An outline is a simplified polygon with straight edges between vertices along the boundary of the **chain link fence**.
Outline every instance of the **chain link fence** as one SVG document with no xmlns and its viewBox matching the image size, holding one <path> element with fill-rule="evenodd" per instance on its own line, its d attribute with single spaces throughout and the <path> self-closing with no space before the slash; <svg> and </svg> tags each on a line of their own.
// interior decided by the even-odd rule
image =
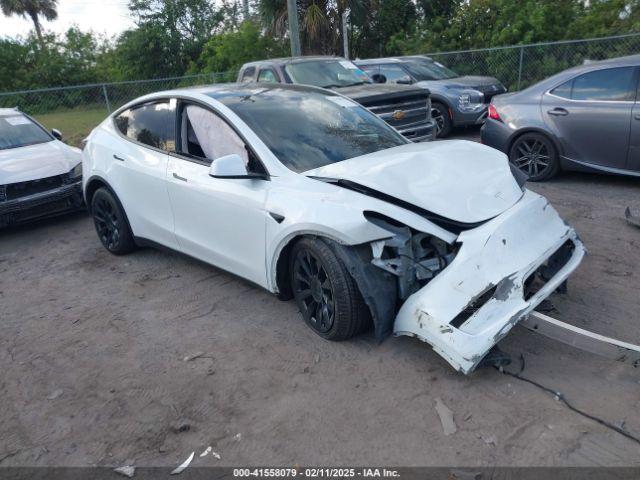
<svg viewBox="0 0 640 480">
<path fill-rule="evenodd" d="M 87 134 L 111 112 L 129 101 L 146 94 L 159 91 L 201 85 L 207 85 L 235 80 L 236 71 L 147 80 L 131 81 L 85 85 L 57 88 L 50 88 L 0 93 L 0 108 L 17 108 L 33 116 L 48 128 L 56 128 L 62 131 L 68 144 L 78 145 Z"/>
<path fill-rule="evenodd" d="M 525 45 L 459 51 L 431 53 L 427 55 L 462 75 L 480 75 L 496 77 L 511 91 L 519 90 L 573 66 L 580 65 L 587 61 L 595 61 L 640 53 L 640 33 L 591 39 L 542 43 Z"/>
<path fill-rule="evenodd" d="M 111 112 L 123 104 L 139 96 L 152 92 L 182 87 L 235 81 L 236 72 L 217 73 L 158 79 L 120 82 L 9 92 L 0 92 L 0 107 L 16 107 L 34 116 L 48 128 L 57 128 L 62 131 L 67 142 L 76 145 L 101 121 Z M 497 77 L 510 91 L 519 90 L 558 72 L 586 62 L 640 53 L 640 33 L 584 40 L 554 42 L 471 50 L 432 53 L 427 55 L 451 68 L 461 75 L 483 75 Z"/>
</svg>

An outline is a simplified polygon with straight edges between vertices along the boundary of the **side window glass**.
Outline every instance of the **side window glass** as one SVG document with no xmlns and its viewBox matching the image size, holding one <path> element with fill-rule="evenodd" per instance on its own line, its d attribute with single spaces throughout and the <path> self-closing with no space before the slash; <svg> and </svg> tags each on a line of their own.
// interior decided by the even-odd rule
<svg viewBox="0 0 640 480">
<path fill-rule="evenodd" d="M 623 67 L 595 71 L 583 74 L 574 79 L 571 97 L 574 100 L 613 101 L 625 101 L 632 100 L 634 96 L 634 89 L 632 85 L 634 67 Z"/>
<path fill-rule="evenodd" d="M 255 67 L 247 67 L 244 71 L 242 75 L 241 82 L 251 82 L 255 73 Z"/>
<path fill-rule="evenodd" d="M 375 65 L 370 65 L 368 66 L 359 66 L 360 69 L 364 71 L 370 76 L 381 73 L 379 71 L 379 67 Z"/>
<path fill-rule="evenodd" d="M 182 109 L 180 126 L 181 130 L 181 140 L 180 151 L 192 157 L 196 157 L 206 162 L 210 162 L 220 157 L 231 154 L 238 154 L 248 165 L 248 152 L 243 141 L 235 131 L 220 117 L 209 110 L 196 105 L 187 105 Z"/>
<path fill-rule="evenodd" d="M 168 151 L 175 151 L 174 113 L 168 101 L 162 101 L 133 107 L 119 114 L 115 119 L 115 124 L 121 133 L 131 139 L 152 147 Z"/>
<path fill-rule="evenodd" d="M 550 93 L 556 96 L 567 99 L 571 99 L 571 92 L 572 88 L 573 80 L 569 80 L 550 91 Z"/>
<path fill-rule="evenodd" d="M 261 70 L 258 77 L 258 82 L 273 83 L 279 83 L 279 82 L 275 74 L 272 69 L 268 69 L 266 70 Z"/>
<path fill-rule="evenodd" d="M 386 77 L 388 83 L 394 83 L 400 79 L 406 78 L 409 75 L 402 68 L 398 66 L 388 65 L 381 65 L 380 68 L 380 73 Z"/>
</svg>

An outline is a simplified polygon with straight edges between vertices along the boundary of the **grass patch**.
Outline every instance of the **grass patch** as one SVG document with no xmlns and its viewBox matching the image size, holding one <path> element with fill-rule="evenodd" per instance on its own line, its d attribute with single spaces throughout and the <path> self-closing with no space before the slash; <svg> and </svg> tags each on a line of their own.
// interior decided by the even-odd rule
<svg viewBox="0 0 640 480">
<path fill-rule="evenodd" d="M 81 141 L 101 122 L 107 117 L 108 113 L 105 108 L 98 108 L 94 109 L 76 109 L 44 114 L 34 115 L 34 117 L 48 129 L 56 128 L 62 132 L 64 142 L 74 146 L 80 146 Z"/>
</svg>

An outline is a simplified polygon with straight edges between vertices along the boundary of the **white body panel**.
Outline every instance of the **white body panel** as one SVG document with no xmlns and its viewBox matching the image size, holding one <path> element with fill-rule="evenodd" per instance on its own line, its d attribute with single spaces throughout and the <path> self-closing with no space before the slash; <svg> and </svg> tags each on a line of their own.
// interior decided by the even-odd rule
<svg viewBox="0 0 640 480">
<path fill-rule="evenodd" d="M 400 309 L 394 327 L 394 334 L 416 336 L 429 344 L 458 370 L 467 373 L 473 369 L 494 344 L 506 335 L 515 324 L 522 319 L 557 288 L 579 264 L 585 252 L 573 229 L 567 226 L 544 198 L 528 191 L 523 199 L 500 216 L 475 229 L 464 232 L 457 239 L 463 244 L 452 264 L 418 292 L 409 297 Z M 527 302 L 524 298 L 524 280 L 570 238 L 577 245 L 570 260 L 550 281 Z M 458 328 L 450 325 L 451 321 L 490 286 L 498 286 L 495 295 Z"/>
<path fill-rule="evenodd" d="M 167 185 L 175 219 L 175 231 L 180 250 L 190 255 L 246 278 L 262 286 L 267 287 L 265 265 L 265 229 L 267 214 L 264 208 L 266 195 L 271 182 L 257 179 L 235 179 L 213 178 L 209 175 L 209 166 L 170 157 L 167 173 Z"/>
<path fill-rule="evenodd" d="M 310 176 L 338 178 L 360 184 L 458 222 L 473 223 L 486 220 L 499 214 L 511 206 L 522 196 L 522 192 L 510 172 L 506 157 L 492 148 L 480 145 L 474 142 L 454 140 L 417 144 L 409 144 L 332 164 L 306 172 Z"/>
<path fill-rule="evenodd" d="M 22 147 L 0 150 L 0 185 L 16 183 L 54 176 L 66 173 L 70 171 L 81 162 L 81 151 L 74 147 L 69 146 L 57 140 L 53 140 L 48 142 Z"/>
<path fill-rule="evenodd" d="M 146 238 L 183 252 L 247 278 L 273 292 L 278 292 L 276 268 L 280 253 L 293 238 L 307 234 L 328 238 L 344 245 L 362 245 L 393 237 L 394 233 L 367 220 L 364 212 L 375 212 L 411 228 L 460 247 L 452 262 L 403 304 L 396 319 L 394 333 L 417 336 L 429 343 L 460 372 L 470 372 L 489 349 L 519 320 L 547 296 L 576 268 L 585 252 L 574 231 L 564 223 L 544 198 L 521 189 L 511 174 L 506 157 L 493 149 L 470 142 L 446 142 L 410 144 L 336 163 L 299 174 L 286 168 L 247 125 L 226 106 L 197 90 L 177 90 L 146 96 L 134 103 L 160 98 L 185 98 L 204 103 L 227 118 L 255 152 L 269 174 L 269 179 L 211 178 L 208 165 L 148 149 L 125 138 L 114 130 L 112 116 L 93 131 L 84 152 L 84 189 L 93 177 L 108 183 L 124 207 L 135 236 Z M 575 241 L 573 258 L 529 301 L 523 299 L 522 281 L 568 239 Z M 448 323 L 490 285 L 507 285 L 514 287 L 491 300 L 458 329 Z M 485 223 L 457 235 L 405 206 L 409 204 L 459 223 Z M 383 196 L 356 192 L 309 176 L 347 180 L 380 192 Z M 114 159 L 114 153 L 125 160 Z"/>
</svg>

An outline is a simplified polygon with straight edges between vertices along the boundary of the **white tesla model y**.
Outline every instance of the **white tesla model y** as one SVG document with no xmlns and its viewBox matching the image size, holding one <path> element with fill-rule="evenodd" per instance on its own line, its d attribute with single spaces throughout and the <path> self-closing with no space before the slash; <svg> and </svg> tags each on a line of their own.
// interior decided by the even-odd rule
<svg viewBox="0 0 640 480">
<path fill-rule="evenodd" d="M 584 257 L 584 248 L 573 229 L 566 224 L 544 198 L 525 189 L 520 171 L 512 172 L 504 153 L 466 140 L 413 144 L 369 111 L 337 93 L 311 87 L 244 84 L 158 92 L 133 101 L 113 113 L 92 132 L 83 153 L 84 194 L 101 241 L 110 252 L 121 255 L 149 242 L 169 247 L 239 275 L 287 299 L 294 297 L 306 323 L 324 339 L 345 340 L 373 324 L 378 338 L 391 334 L 416 336 L 428 343 L 460 372 L 469 373 L 509 330 L 562 284 Z"/>
</svg>

